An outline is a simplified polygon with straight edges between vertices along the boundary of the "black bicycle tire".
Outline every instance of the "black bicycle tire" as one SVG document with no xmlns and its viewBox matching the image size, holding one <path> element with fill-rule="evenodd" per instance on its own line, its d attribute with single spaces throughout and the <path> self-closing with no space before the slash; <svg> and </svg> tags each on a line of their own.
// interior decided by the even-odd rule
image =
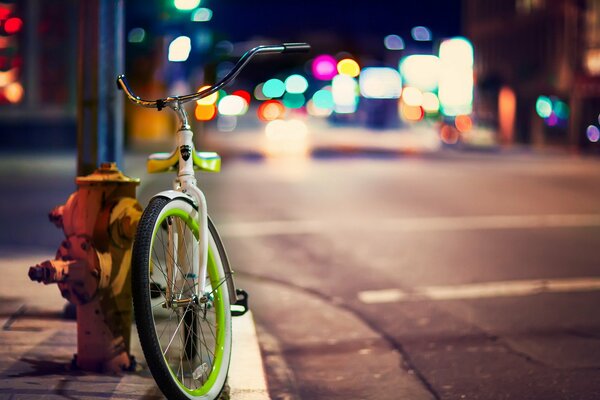
<svg viewBox="0 0 600 400">
<path fill-rule="evenodd" d="M 165 197 L 154 197 L 144 211 L 139 222 L 132 252 L 132 289 L 134 314 L 140 342 L 148 367 L 157 385 L 168 400 L 190 400 L 182 392 L 165 363 L 160 346 L 154 330 L 154 324 L 148 287 L 150 283 L 148 256 L 151 250 L 152 234 L 157 219 L 162 209 L 173 200 Z M 227 379 L 225 379 L 223 384 L 215 398 L 219 398 L 225 388 Z M 216 246 L 221 258 L 225 256 L 220 246 Z M 214 238 L 215 242 L 220 242 L 220 238 Z M 214 230 L 210 230 L 210 234 L 214 236 Z M 226 366 L 229 368 L 229 359 Z M 176 199 L 184 201 L 184 199 Z"/>
</svg>

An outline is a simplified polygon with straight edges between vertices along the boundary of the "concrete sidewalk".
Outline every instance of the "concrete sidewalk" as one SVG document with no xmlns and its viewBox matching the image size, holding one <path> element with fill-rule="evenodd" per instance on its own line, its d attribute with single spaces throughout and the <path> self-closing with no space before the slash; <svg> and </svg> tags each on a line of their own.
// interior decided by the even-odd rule
<svg viewBox="0 0 600 400">
<path fill-rule="evenodd" d="M 52 256 L 52 254 L 39 253 L 19 256 L 0 256 L 2 276 L 0 283 L 0 380 L 0 399 L 160 399 L 164 398 L 155 383 L 145 363 L 134 326 L 132 334 L 132 352 L 138 363 L 137 371 L 117 376 L 84 372 L 71 368 L 71 361 L 76 349 L 77 334 L 75 321 L 62 319 L 62 311 L 65 304 L 55 284 L 47 286 L 30 281 L 27 275 L 28 267 Z M 242 317 L 234 319 L 234 345 L 228 391 L 221 399 L 268 399 L 264 372 L 252 317 L 249 313 Z"/>
</svg>

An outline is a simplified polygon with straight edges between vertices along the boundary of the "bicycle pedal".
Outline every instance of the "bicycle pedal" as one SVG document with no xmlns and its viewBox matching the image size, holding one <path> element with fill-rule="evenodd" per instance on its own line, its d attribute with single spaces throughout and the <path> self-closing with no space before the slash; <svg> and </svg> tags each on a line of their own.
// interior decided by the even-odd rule
<svg viewBox="0 0 600 400">
<path fill-rule="evenodd" d="M 233 317 L 241 316 L 245 314 L 249 310 L 248 301 L 248 294 L 245 290 L 241 289 L 236 289 L 236 293 L 237 299 L 236 303 L 231 306 L 231 313 Z"/>
</svg>

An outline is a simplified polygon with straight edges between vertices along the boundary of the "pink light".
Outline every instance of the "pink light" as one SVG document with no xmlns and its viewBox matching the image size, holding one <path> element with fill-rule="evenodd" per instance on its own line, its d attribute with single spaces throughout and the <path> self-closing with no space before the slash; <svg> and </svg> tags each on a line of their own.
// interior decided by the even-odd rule
<svg viewBox="0 0 600 400">
<path fill-rule="evenodd" d="M 552 112 L 550 116 L 546 119 L 548 126 L 552 126 L 550 127 L 556 126 L 558 122 L 558 118 L 554 112 Z"/>
<path fill-rule="evenodd" d="M 315 58 L 312 64 L 312 70 L 314 77 L 320 80 L 331 80 L 337 73 L 337 62 L 335 58 L 329 55 L 320 55 Z"/>
</svg>

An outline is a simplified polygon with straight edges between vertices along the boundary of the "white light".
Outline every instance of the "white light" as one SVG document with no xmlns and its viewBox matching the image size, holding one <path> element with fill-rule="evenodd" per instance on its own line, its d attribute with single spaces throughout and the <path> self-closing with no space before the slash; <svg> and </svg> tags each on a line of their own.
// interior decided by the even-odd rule
<svg viewBox="0 0 600 400">
<path fill-rule="evenodd" d="M 288 93 L 296 94 L 300 94 L 305 92 L 308 88 L 308 84 L 307 80 L 302 75 L 294 74 L 285 79 L 285 88 Z"/>
<path fill-rule="evenodd" d="M 289 120 L 288 121 L 278 119 L 269 122 L 265 128 L 266 137 L 272 140 L 297 140 L 306 138 L 308 134 L 308 127 L 303 121 L 295 119 Z"/>
<path fill-rule="evenodd" d="M 358 85 L 355 79 L 346 75 L 336 75 L 332 81 L 332 93 L 334 104 L 334 110 L 338 113 L 352 113 L 356 111 L 357 105 L 357 91 Z"/>
<path fill-rule="evenodd" d="M 248 109 L 248 105 L 245 99 L 239 96 L 235 95 L 227 95 L 221 99 L 218 104 L 218 110 L 221 115 L 232 116 L 237 116 L 242 115 L 246 113 Z"/>
<path fill-rule="evenodd" d="M 440 74 L 440 66 L 439 57 L 432 55 L 414 55 L 404 58 L 400 63 L 400 71 L 405 84 L 415 87 L 423 91 L 432 91 L 437 88 Z"/>
<path fill-rule="evenodd" d="M 440 60 L 440 75 L 438 95 L 442 111 L 445 115 L 452 116 L 471 113 L 472 109 L 473 93 L 473 48 L 471 44 L 467 39 L 459 37 L 443 41 L 440 46 L 439 56 Z"/>
<path fill-rule="evenodd" d="M 386 67 L 373 67 L 363 69 L 360 75 L 360 92 L 363 97 L 367 98 L 390 99 L 399 98 L 402 91 L 402 86 L 400 74 L 394 69 Z"/>
<path fill-rule="evenodd" d="M 183 62 L 187 60 L 189 56 L 191 49 L 191 41 L 189 37 L 185 36 L 179 36 L 170 43 L 168 53 L 168 60 L 172 62 Z"/>
<path fill-rule="evenodd" d="M 423 94 L 423 107 L 424 111 L 431 113 L 435 113 L 439 111 L 439 102 L 438 98 L 435 93 L 428 92 Z"/>
<path fill-rule="evenodd" d="M 417 88 L 413 87 L 405 87 L 402 93 L 402 98 L 405 104 L 411 106 L 421 106 L 423 103 L 423 95 L 421 91 Z"/>
<path fill-rule="evenodd" d="M 199 0 L 174 0 L 174 4 L 177 9 L 182 10 L 191 10 L 199 6 L 201 1 Z"/>
</svg>

